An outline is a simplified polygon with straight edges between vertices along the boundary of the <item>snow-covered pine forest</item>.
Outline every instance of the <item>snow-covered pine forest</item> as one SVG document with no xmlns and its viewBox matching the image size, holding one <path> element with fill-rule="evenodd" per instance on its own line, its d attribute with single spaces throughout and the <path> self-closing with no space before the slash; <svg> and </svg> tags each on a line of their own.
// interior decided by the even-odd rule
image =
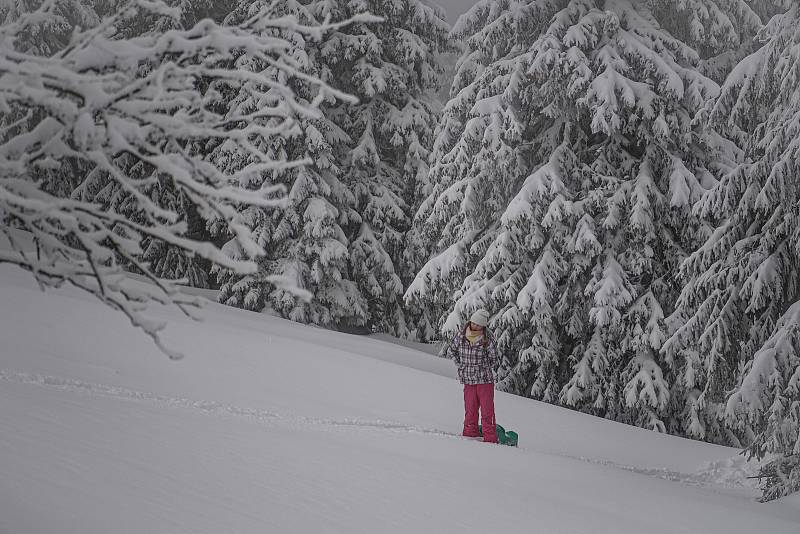
<svg viewBox="0 0 800 534">
<path fill-rule="evenodd" d="M 77 286 L 128 317 L 172 357 L 180 357 L 161 337 L 164 326 L 149 313 L 151 303 L 172 304 L 193 318 L 199 302 L 176 289 L 178 283 L 219 290 L 220 303 L 333 329 L 381 332 L 433 344 L 451 336 L 477 308 L 487 308 L 502 358 L 499 389 L 652 430 L 741 448 L 763 462 L 762 498 L 769 501 L 800 489 L 800 0 L 481 0 L 450 28 L 442 10 L 423 0 L 0 0 L 0 229 L 12 246 L 0 259 L 31 272 L 41 287 Z M 151 289 L 129 285 L 126 272 L 151 278 Z M 19 243 L 20 232 L 33 237 L 35 252 Z M 443 62 L 456 54 L 455 69 Z"/>
</svg>

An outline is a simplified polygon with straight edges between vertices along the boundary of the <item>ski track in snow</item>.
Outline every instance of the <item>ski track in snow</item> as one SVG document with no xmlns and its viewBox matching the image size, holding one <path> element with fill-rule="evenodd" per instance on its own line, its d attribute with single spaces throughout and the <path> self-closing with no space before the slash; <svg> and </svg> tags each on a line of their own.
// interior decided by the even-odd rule
<svg viewBox="0 0 800 534">
<path fill-rule="evenodd" d="M 56 376 L 6 370 L 0 369 L 0 381 L 44 387 L 79 394 L 117 399 L 176 409 L 186 409 L 212 416 L 229 416 L 251 420 L 261 424 L 277 424 L 302 427 L 324 427 L 424 434 L 445 438 L 467 441 L 476 441 L 457 434 L 440 430 L 380 420 L 346 419 L 324 419 L 301 416 L 289 416 L 266 410 L 234 406 L 215 401 L 187 399 L 134 390 L 125 387 L 100 384 Z M 523 447 L 516 447 L 516 451 L 547 454 L 627 471 L 634 473 L 712 490 L 744 487 L 743 481 L 737 476 L 720 477 L 717 472 L 721 467 L 713 465 L 696 473 L 685 473 L 667 469 L 647 468 L 621 464 L 613 461 L 538 451 Z"/>
<path fill-rule="evenodd" d="M 151 405 L 181 409 L 187 409 L 214 416 L 232 416 L 249 419 L 262 423 L 269 423 L 303 426 L 353 427 L 430 434 L 462 439 L 460 435 L 432 429 L 378 420 L 342 419 L 324 419 L 301 416 L 288 416 L 266 410 L 240 407 L 221 403 L 216 401 L 194 400 L 139 391 L 123 387 L 100 384 L 56 376 L 22 372 L 14 372 L 0 369 L 0 380 L 21 384 L 40 386 L 74 393 L 146 403 Z"/>
</svg>

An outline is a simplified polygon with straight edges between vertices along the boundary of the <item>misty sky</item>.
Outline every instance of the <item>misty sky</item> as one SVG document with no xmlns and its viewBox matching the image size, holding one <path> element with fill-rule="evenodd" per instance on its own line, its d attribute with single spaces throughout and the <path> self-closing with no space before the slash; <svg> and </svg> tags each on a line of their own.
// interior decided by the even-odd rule
<svg viewBox="0 0 800 534">
<path fill-rule="evenodd" d="M 465 12 L 478 1 L 476 0 L 431 0 L 431 3 L 434 3 L 444 8 L 447 14 L 448 21 L 452 24 L 455 22 L 459 15 Z"/>
</svg>

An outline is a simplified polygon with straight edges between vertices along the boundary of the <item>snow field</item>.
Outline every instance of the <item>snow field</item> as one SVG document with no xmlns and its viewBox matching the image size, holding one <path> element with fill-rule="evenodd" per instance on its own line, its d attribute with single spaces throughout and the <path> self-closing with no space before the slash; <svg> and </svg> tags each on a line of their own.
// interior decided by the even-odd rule
<svg viewBox="0 0 800 534">
<path fill-rule="evenodd" d="M 660 435 L 501 393 L 497 395 L 498 422 L 521 433 L 519 450 L 459 438 L 462 396 L 449 361 L 393 343 L 321 330 L 270 317 L 209 304 L 203 324 L 192 322 L 171 310 L 155 310 L 155 315 L 170 320 L 165 339 L 188 356 L 182 361 L 169 361 L 140 333 L 87 296 L 67 288 L 42 294 L 26 273 L 4 266 L 0 270 L 0 498 L 0 533 L 95 532 L 464 532 L 518 530 L 547 533 L 796 533 L 800 527 L 800 501 L 793 498 L 766 505 L 754 502 L 755 491 L 741 478 L 749 470 L 731 449 Z"/>
</svg>

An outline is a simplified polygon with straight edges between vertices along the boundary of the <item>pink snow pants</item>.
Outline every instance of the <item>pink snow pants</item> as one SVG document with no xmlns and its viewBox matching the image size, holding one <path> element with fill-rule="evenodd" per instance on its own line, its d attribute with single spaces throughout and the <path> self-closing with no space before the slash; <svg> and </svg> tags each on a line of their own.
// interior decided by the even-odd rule
<svg viewBox="0 0 800 534">
<path fill-rule="evenodd" d="M 468 385 L 464 385 L 465 418 L 464 423 L 463 435 L 469 437 L 475 437 L 479 436 L 478 429 L 478 416 L 480 409 L 482 431 L 485 442 L 489 442 L 496 443 L 498 440 L 496 432 L 496 427 L 494 407 L 494 383 L 484 383 L 486 384 Z"/>
</svg>

